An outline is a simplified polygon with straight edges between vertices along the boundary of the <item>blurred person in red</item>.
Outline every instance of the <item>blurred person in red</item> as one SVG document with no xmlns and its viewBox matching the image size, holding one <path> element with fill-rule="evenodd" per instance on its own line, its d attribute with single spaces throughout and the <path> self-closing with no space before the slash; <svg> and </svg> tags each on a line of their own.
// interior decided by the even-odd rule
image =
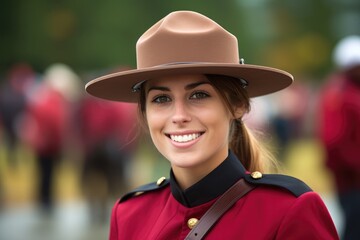
<svg viewBox="0 0 360 240">
<path fill-rule="evenodd" d="M 88 95 L 83 98 L 80 104 L 79 119 L 79 131 L 81 135 L 81 143 L 83 144 L 84 156 L 82 179 L 83 189 L 89 205 L 90 212 L 92 215 L 91 219 L 96 223 L 101 223 L 108 220 L 108 200 L 112 198 L 116 198 L 125 192 L 128 187 L 128 180 L 125 173 L 128 161 L 132 156 L 134 146 L 136 141 L 131 135 L 132 131 L 136 122 L 136 105 L 116 102 L 110 102 L 101 100 Z"/>
<path fill-rule="evenodd" d="M 26 95 L 29 88 L 34 82 L 36 76 L 32 68 L 28 64 L 24 63 L 20 63 L 12 66 L 8 73 L 7 80 L 6 78 L 1 87 L 0 98 L 0 120 L 2 124 L 3 130 L 3 136 L 7 152 L 7 159 L 10 165 L 14 165 L 17 161 L 15 153 L 19 138 L 19 125 L 25 109 L 27 104 L 27 99 Z"/>
<path fill-rule="evenodd" d="M 340 204 L 342 208 L 345 222 L 344 226 L 343 239 L 348 240 L 360 239 L 360 36 L 349 36 L 342 39 L 335 48 L 333 53 L 334 61 L 338 69 L 327 80 L 326 84 L 322 90 L 320 104 L 320 138 L 324 146 L 326 155 L 326 164 L 333 173 Z"/>
<path fill-rule="evenodd" d="M 32 94 L 29 103 L 24 120 L 23 127 L 22 136 L 25 141 L 32 149 L 35 155 L 38 164 L 39 174 L 39 201 L 44 210 L 50 211 L 53 205 L 53 176 L 56 163 L 61 159 L 69 130 L 71 111 L 70 100 L 76 93 L 76 89 L 75 85 L 78 81 L 77 75 L 67 66 L 63 64 L 53 64 L 46 69 L 43 80 Z"/>
</svg>

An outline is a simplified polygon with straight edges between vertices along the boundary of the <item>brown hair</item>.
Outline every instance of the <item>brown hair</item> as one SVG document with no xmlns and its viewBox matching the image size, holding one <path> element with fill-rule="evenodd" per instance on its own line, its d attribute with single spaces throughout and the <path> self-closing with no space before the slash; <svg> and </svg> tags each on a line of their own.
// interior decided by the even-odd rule
<svg viewBox="0 0 360 240">
<path fill-rule="evenodd" d="M 236 119 L 232 121 L 229 136 L 229 147 L 243 164 L 248 171 L 260 171 L 265 172 L 275 170 L 277 169 L 277 164 L 274 158 L 268 149 L 261 143 L 250 129 L 243 123 L 242 119 Z M 251 107 L 250 99 L 240 80 L 233 77 L 218 75 L 205 75 L 221 97 L 225 105 L 233 116 L 235 117 L 235 106 L 243 109 L 245 113 L 249 112 Z M 138 102 L 138 110 L 140 122 L 143 127 L 147 130 L 146 117 L 146 94 L 143 86 L 140 91 L 140 96 Z"/>
</svg>

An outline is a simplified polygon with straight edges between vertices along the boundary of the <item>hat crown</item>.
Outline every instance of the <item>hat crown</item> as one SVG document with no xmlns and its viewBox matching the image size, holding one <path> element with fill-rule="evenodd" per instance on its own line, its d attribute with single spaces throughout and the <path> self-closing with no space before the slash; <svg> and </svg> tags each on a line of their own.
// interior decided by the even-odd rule
<svg viewBox="0 0 360 240">
<path fill-rule="evenodd" d="M 178 11 L 169 14 L 154 25 L 143 34 L 139 39 L 136 46 L 137 50 L 137 69 L 182 62 L 230 63 L 239 63 L 238 43 L 236 37 L 227 31 L 215 22 L 205 16 L 195 12 L 187 11 Z"/>
</svg>

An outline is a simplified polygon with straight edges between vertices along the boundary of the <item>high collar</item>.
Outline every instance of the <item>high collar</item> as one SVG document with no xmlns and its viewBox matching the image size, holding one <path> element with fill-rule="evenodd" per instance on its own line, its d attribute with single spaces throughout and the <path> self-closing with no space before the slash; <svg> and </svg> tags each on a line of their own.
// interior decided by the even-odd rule
<svg viewBox="0 0 360 240">
<path fill-rule="evenodd" d="M 190 187 L 184 190 L 181 189 L 176 181 L 175 177 L 171 169 L 170 176 L 170 186 L 172 194 L 176 200 L 186 207 L 194 207 L 203 204 L 212 200 L 220 196 L 237 181 L 241 178 L 245 176 L 245 169 L 241 163 L 233 153 L 229 151 L 228 157 L 216 168 L 206 176 L 202 179 Z"/>
</svg>

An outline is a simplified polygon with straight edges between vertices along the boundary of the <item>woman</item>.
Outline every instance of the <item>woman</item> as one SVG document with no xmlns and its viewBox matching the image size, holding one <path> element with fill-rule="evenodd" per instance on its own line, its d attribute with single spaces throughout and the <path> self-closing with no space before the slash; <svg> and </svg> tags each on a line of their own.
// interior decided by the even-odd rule
<svg viewBox="0 0 360 240">
<path fill-rule="evenodd" d="M 203 230 L 206 239 L 338 239 L 334 225 L 326 208 L 319 196 L 299 180 L 281 175 L 261 174 L 271 166 L 268 154 L 262 148 L 241 120 L 244 114 L 250 110 L 250 98 L 278 91 L 290 85 L 293 80 L 291 75 L 281 70 L 259 66 L 245 64 L 239 59 L 237 39 L 212 20 L 198 13 L 187 11 L 178 11 L 170 14 L 158 22 L 143 34 L 137 42 L 137 69 L 104 76 L 89 82 L 86 86 L 87 92 L 98 97 L 111 100 L 129 102 L 138 102 L 140 116 L 157 149 L 171 164 L 170 180 L 160 178 L 157 183 L 153 183 L 143 186 L 124 196 L 113 208 L 109 239 L 184 239 L 188 236 L 192 239 L 200 239 Z M 210 208 L 218 206 L 218 200 L 229 196 L 228 192 L 233 189 L 247 189 L 231 196 L 233 205 L 219 207 L 223 214 L 215 213 L 215 220 L 208 221 Z M 206 224 L 213 221 L 213 225 Z M 207 225 L 205 231 L 203 225 Z"/>
</svg>

